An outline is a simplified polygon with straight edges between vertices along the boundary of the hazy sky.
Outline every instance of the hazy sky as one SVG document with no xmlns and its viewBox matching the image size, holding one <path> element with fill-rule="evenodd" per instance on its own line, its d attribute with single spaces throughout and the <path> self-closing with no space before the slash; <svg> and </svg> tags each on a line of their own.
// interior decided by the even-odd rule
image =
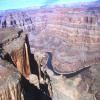
<svg viewBox="0 0 100 100">
<path fill-rule="evenodd" d="M 65 3 L 63 4 L 70 3 L 68 4 L 73 3 L 76 2 L 74 3 L 81 2 L 86 2 L 97 1 L 95 0 L 0 0 L 0 10 L 13 9 L 23 8 L 28 7 L 41 6 L 52 4 L 58 4 Z"/>
</svg>

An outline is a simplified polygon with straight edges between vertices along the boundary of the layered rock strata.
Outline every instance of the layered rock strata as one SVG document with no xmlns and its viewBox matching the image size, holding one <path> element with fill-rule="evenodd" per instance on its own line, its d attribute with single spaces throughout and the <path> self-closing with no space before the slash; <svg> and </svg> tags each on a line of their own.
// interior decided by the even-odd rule
<svg viewBox="0 0 100 100">
<path fill-rule="evenodd" d="M 39 50 L 45 52 L 51 52 L 53 57 L 52 58 L 52 62 L 55 73 L 56 72 L 60 74 L 68 74 L 76 72 L 84 68 L 92 65 L 93 64 L 99 63 L 99 42 L 100 44 L 99 34 L 100 18 L 99 7 L 92 9 L 90 9 L 87 7 L 73 8 L 59 7 L 55 6 L 57 7 L 45 8 L 44 8 L 33 10 L 20 11 L 12 12 L 7 12 L 1 16 L 1 28 L 10 27 L 15 27 L 23 29 L 25 31 L 27 31 L 32 34 L 29 38 L 30 38 L 30 44 L 32 49 L 31 49 L 34 55 L 34 51 L 33 49 Z"/>
<path fill-rule="evenodd" d="M 100 50 L 99 52 L 100 46 L 100 28 L 99 30 L 100 24 L 100 14 L 99 7 L 97 8 L 92 9 L 84 8 L 73 8 L 59 7 L 55 7 L 53 8 L 45 8 L 34 10 L 23 11 L 6 13 L 6 15 L 4 14 L 1 18 L 1 28 L 12 27 L 17 27 L 29 32 L 29 39 L 30 43 L 31 51 L 34 55 L 38 65 L 39 77 L 39 83 L 50 83 L 50 77 L 52 81 L 52 89 L 49 87 L 53 96 L 52 98 L 55 100 L 67 100 L 65 99 L 78 100 L 82 99 L 85 100 L 94 100 L 98 98 L 100 90 L 96 89 L 99 85 L 97 84 L 99 84 L 98 80 L 96 76 L 100 77 L 98 73 L 98 75 L 94 75 L 97 73 L 95 72 L 91 72 L 94 76 L 91 76 L 91 74 L 87 75 L 81 75 L 80 69 L 81 70 L 88 67 L 93 67 L 93 71 L 98 69 L 95 65 L 99 63 L 100 55 Z M 15 64 L 15 65 L 19 66 L 19 71 L 22 72 L 23 59 L 27 62 L 25 58 L 25 55 L 23 53 L 23 49 L 19 49 L 15 52 L 11 54 L 7 49 L 11 47 L 6 45 L 4 48 L 12 57 Z M 64 76 L 64 79 L 61 77 L 56 77 L 47 67 L 47 66 L 51 69 L 58 74 L 71 75 L 76 75 L 77 72 L 80 72 L 80 76 L 77 76 L 72 79 L 68 79 L 68 81 Z M 89 80 L 90 82 L 92 81 L 91 77 L 92 77 L 96 80 L 96 84 L 93 93 L 89 93 L 89 90 L 91 90 L 90 86 L 95 82 L 88 84 Z M 41 75 L 41 69 L 45 73 L 47 69 L 47 73 L 44 76 L 44 81 Z M 30 75 L 28 79 L 32 79 L 31 82 L 36 78 L 37 79 L 34 75 Z M 88 77 L 89 77 L 88 82 L 84 82 L 87 78 Z M 17 55 L 22 59 L 18 59 L 16 55 Z M 22 44 L 21 48 L 24 48 L 23 43 Z M 51 57 L 50 59 L 49 53 L 51 53 Z M 48 78 L 47 80 L 45 77 L 46 75 Z M 82 90 L 82 94 L 80 94 L 81 89 Z M 35 79 L 36 83 L 38 82 Z M 80 91 L 77 89 L 80 88 Z M 25 52 L 27 52 L 27 49 L 26 50 Z M 20 56 L 23 55 L 24 57 Z M 60 86 L 63 85 L 64 87 Z M 13 51 L 12 48 L 11 51 Z M 46 55 L 46 57 L 43 56 Z M 27 65 L 25 62 L 24 63 Z"/>
<path fill-rule="evenodd" d="M 52 65 L 55 72 L 59 74 L 69 74 L 74 73 L 85 68 L 86 67 L 88 67 L 97 63 L 99 63 L 99 59 L 100 55 L 99 48 L 100 44 L 99 26 L 98 21 L 99 23 L 99 12 L 93 11 L 92 10 L 88 11 L 85 9 L 72 9 L 68 11 L 68 9 L 64 8 L 56 8 L 56 10 L 54 9 L 50 9 L 50 11 L 44 10 L 42 10 L 40 14 L 40 12 L 37 12 L 37 16 L 43 16 L 41 15 L 45 14 L 45 17 L 43 17 L 46 21 L 45 28 L 41 30 L 41 31 L 37 33 L 35 30 L 32 34 L 33 35 L 29 35 L 30 43 L 32 52 L 34 53 L 35 51 L 46 52 L 50 52 L 52 55 Z M 38 17 L 37 18 L 37 23 L 43 27 L 43 24 L 40 23 L 43 21 L 39 21 Z M 40 28 L 39 25 L 38 28 Z"/>
</svg>

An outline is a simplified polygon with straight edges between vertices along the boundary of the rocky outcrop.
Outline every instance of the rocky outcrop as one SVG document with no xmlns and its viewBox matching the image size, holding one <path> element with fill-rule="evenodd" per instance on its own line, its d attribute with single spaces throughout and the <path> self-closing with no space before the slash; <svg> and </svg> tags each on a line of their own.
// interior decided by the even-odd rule
<svg viewBox="0 0 100 100">
<path fill-rule="evenodd" d="M 32 91 L 34 91 L 34 95 L 38 90 L 39 94 L 38 92 L 39 95 L 43 95 L 43 97 L 48 98 L 50 98 L 51 95 L 49 90 L 51 90 L 50 88 L 48 91 L 48 87 L 50 87 L 50 79 L 48 78 L 46 73 L 45 70 L 41 70 L 41 68 L 42 64 L 44 65 L 42 66 L 46 66 L 43 64 L 45 63 L 40 63 L 44 61 L 42 61 L 42 55 L 40 59 L 36 53 L 35 57 L 37 61 L 37 63 L 34 58 L 34 57 L 31 53 L 28 41 L 28 39 L 27 35 L 20 30 L 16 29 L 8 28 L 9 29 L 5 28 L 7 29 L 2 29 L 0 33 L 1 38 L 0 45 L 0 58 L 4 61 L 5 61 L 4 65 L 7 62 L 11 63 L 13 66 L 14 68 L 15 66 L 20 74 L 18 75 L 23 76 L 19 78 L 21 78 L 21 85 L 20 83 L 18 84 L 22 86 L 21 88 L 24 92 L 24 97 L 22 98 L 26 99 L 26 95 L 28 94 L 25 94 L 27 91 L 26 87 L 30 87 L 33 88 Z M 15 89 L 10 88 L 13 89 L 6 92 L 8 93 L 11 92 L 13 96 L 13 97 L 10 98 L 14 98 L 14 100 L 18 97 L 14 96 L 18 94 L 13 94 L 12 91 L 15 93 L 15 92 L 17 88 L 15 86 Z M 36 87 L 37 89 L 35 92 L 34 90 Z M 34 98 L 37 98 L 35 97 L 37 96 L 33 95 Z M 5 100 L 7 100 L 8 96 L 7 99 L 5 95 Z M 3 96 L 4 96 L 3 92 L 2 95 Z M 19 99 L 17 100 L 21 100 L 23 99 Z M 12 82 L 14 81 L 12 80 L 11 80 Z M 24 85 L 28 84 L 27 85 L 27 86 Z M 18 90 L 20 91 L 19 93 L 22 91 Z M 32 87 L 30 86 L 33 85 Z M 38 66 L 37 64 L 38 62 Z M 24 84 L 23 82 L 24 80 Z M 1 100 L 3 100 L 2 98 Z M 29 92 L 30 94 L 30 91 Z"/>
<path fill-rule="evenodd" d="M 21 80 L 21 76 L 18 72 L 14 67 L 13 65 L 8 62 L 4 61 L 1 59 L 0 60 L 0 100 L 24 100 L 23 95 L 23 91 L 22 93 L 21 86 L 20 82 Z"/>
<path fill-rule="evenodd" d="M 28 55 L 29 51 L 27 50 L 29 50 L 27 46 L 27 43 L 24 42 L 26 42 L 25 38 L 26 40 L 26 36 L 25 32 L 24 34 L 22 30 L 14 29 L 15 28 L 11 29 L 13 28 L 10 28 L 6 29 L 2 29 L 0 33 L 0 35 L 1 41 L 0 41 L 2 46 L 3 52 L 5 52 L 4 58 L 5 56 L 7 59 L 11 59 L 11 60 L 13 63 L 17 68 L 20 73 L 26 77 L 30 74 L 31 74 L 30 66 L 29 61 L 29 56 L 28 58 L 29 53 Z"/>
</svg>

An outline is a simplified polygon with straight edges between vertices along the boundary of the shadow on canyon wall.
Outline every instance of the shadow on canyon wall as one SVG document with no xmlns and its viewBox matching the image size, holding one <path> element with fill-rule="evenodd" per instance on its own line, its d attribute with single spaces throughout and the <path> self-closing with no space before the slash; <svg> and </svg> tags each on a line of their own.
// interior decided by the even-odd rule
<svg viewBox="0 0 100 100">
<path fill-rule="evenodd" d="M 40 89 L 39 89 L 35 86 L 32 84 L 30 84 L 28 80 L 26 80 L 23 76 L 22 76 L 21 80 L 22 78 L 21 83 L 24 95 L 24 99 L 27 100 L 52 100 L 50 97 L 49 91 L 48 88 L 48 84 L 44 83 L 46 84 L 38 84 L 40 85 Z M 25 40 L 26 42 L 27 43 L 29 56 L 30 66 L 31 73 L 37 75 L 38 76 L 38 80 L 39 78 L 38 65 L 34 57 L 34 54 L 31 54 L 30 46 L 28 40 L 29 42 L 27 35 Z M 42 76 L 43 79 L 44 72 L 43 74 L 41 70 Z"/>
<path fill-rule="evenodd" d="M 38 84 L 40 85 L 40 89 L 33 85 L 34 84 L 29 83 L 29 82 L 22 74 L 21 79 L 21 87 L 23 92 L 24 98 L 24 100 L 53 100 L 50 98 L 50 94 L 48 88 L 48 84 L 44 83 L 46 84 Z M 28 46 L 29 59 L 31 71 L 31 73 L 37 75 L 39 79 L 38 65 L 35 59 L 34 60 L 34 56 L 35 55 L 31 54 L 30 47 L 28 40 L 28 37 L 26 36 L 25 40 Z M 9 53 L 4 54 L 2 49 L 2 45 L 0 45 L 0 58 L 7 61 L 12 64 L 16 67 L 16 66 L 12 60 L 11 57 L 11 55 L 7 54 Z M 44 74 L 43 72 L 42 74 Z"/>
<path fill-rule="evenodd" d="M 27 81 L 22 75 L 21 85 L 23 90 L 22 89 L 24 96 L 24 100 L 52 100 L 49 96 L 44 93 L 41 89 L 39 89 L 35 86 L 29 83 L 28 79 Z M 48 92 L 46 85 L 42 86 L 44 87 L 44 89 Z"/>
</svg>

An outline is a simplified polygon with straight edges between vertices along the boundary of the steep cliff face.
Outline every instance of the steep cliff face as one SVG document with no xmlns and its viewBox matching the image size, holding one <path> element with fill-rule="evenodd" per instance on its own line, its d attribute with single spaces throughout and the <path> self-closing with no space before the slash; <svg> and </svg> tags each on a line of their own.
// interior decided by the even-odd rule
<svg viewBox="0 0 100 100">
<path fill-rule="evenodd" d="M 30 74 L 30 73 L 27 68 L 30 66 L 27 64 L 27 59 L 26 55 L 27 55 L 25 50 L 28 48 L 25 49 L 25 34 L 20 30 L 8 28 L 9 29 L 2 29 L 0 33 L 1 43 L 3 51 L 4 53 L 5 51 L 4 58 L 5 59 L 11 59 L 11 60 L 15 65 L 18 69 L 18 70 L 21 74 L 26 75 L 26 76 Z"/>
<path fill-rule="evenodd" d="M 14 27 L 23 28 L 21 29 L 26 30 L 30 32 L 30 31 L 33 32 L 39 32 L 43 30 L 44 30 L 44 28 L 50 24 L 50 25 L 54 25 L 54 28 L 59 25 L 63 26 L 60 28 L 61 30 L 64 25 L 68 30 L 71 26 L 74 30 L 74 27 L 77 27 L 79 29 L 81 27 L 86 27 L 86 25 L 89 26 L 94 25 L 98 26 L 100 23 L 99 11 L 99 7 L 95 8 L 94 6 L 94 9 L 89 9 L 89 7 L 79 8 L 75 8 L 59 7 L 53 7 L 49 8 L 43 8 L 34 10 L 18 11 L 5 12 L 4 14 L 0 16 L 0 24 L 1 28 L 10 27 Z"/>
<path fill-rule="evenodd" d="M 38 25 L 38 29 L 40 24 L 41 27 L 45 26 L 42 24 L 41 26 L 42 21 L 38 18 L 44 14 L 45 14 L 45 17 L 43 17 L 46 21 L 45 28 L 38 32 L 39 33 L 34 33 L 37 31 L 35 31 L 31 33 L 33 35 L 29 35 L 30 43 L 32 52 L 34 53 L 35 51 L 50 52 L 52 53 L 52 65 L 55 72 L 59 74 L 68 74 L 76 72 L 86 67 L 88 67 L 92 65 L 93 64 L 99 63 L 99 54 L 100 56 L 99 49 L 100 38 L 99 31 L 99 25 L 98 23 L 100 19 L 99 18 L 99 12 L 94 10 L 93 10 L 87 11 L 89 10 L 82 8 L 84 9 L 71 9 L 56 7 L 58 8 L 52 9 L 48 9 L 50 10 L 45 9 L 41 10 L 41 13 L 39 12 L 36 13 L 37 17 L 36 18 L 37 20 L 35 24 Z"/>
<path fill-rule="evenodd" d="M 27 59 L 25 51 L 25 47 L 23 46 L 22 48 L 18 49 L 17 49 L 14 51 L 12 51 L 11 56 L 14 63 L 16 65 L 19 72 L 26 77 L 31 74 L 30 67 L 27 61 Z"/>
<path fill-rule="evenodd" d="M 8 64 L 10 67 L 9 63 L 10 63 L 14 66 L 12 67 L 16 67 L 16 70 L 18 70 L 20 77 L 21 82 L 17 84 L 20 86 L 17 87 L 15 83 L 14 87 L 15 86 L 13 89 L 13 85 L 12 83 L 10 87 L 9 85 L 8 88 L 12 88 L 8 90 L 4 89 L 5 90 L 4 94 L 1 90 L 0 92 L 1 94 L 1 98 L 0 100 L 11 100 L 6 98 L 10 98 L 15 100 L 24 100 L 22 99 L 28 100 L 26 99 L 30 97 L 28 95 L 30 92 L 30 96 L 32 97 L 30 100 L 34 100 L 32 98 L 37 99 L 35 98 L 39 98 L 40 99 L 41 97 L 36 96 L 35 93 L 39 93 L 37 94 L 43 97 L 41 98 L 47 98 L 45 99 L 50 100 L 50 95 L 51 97 L 50 91 L 47 89 L 51 87 L 50 84 L 50 80 L 47 76 L 46 72 L 43 70 L 41 70 L 41 65 L 45 66 L 45 64 L 43 63 L 41 63 L 43 58 L 42 57 L 41 55 L 40 59 L 36 54 L 35 57 L 37 61 L 35 61 L 34 57 L 31 53 L 29 45 L 29 43 L 27 35 L 20 30 L 9 28 L 4 28 L 6 29 L 1 29 L 0 34 L 1 39 L 0 44 L 0 57 L 4 63 L 5 65 L 8 61 L 9 62 Z M 6 76 L 1 79 L 3 80 L 9 78 L 11 81 L 12 82 L 18 79 L 17 78 L 16 76 L 14 80 L 13 81 L 12 77 L 10 78 Z M 4 74 L 6 75 L 6 69 L 1 68 L 1 72 L 0 74 L 2 78 L 2 72 L 4 69 Z M 21 92 L 22 92 L 21 90 L 25 91 L 23 93 L 23 98 L 20 97 Z M 21 99 L 18 99 L 16 91 L 18 92 L 19 91 L 19 98 Z M 16 90 L 20 88 L 18 87 L 21 86 L 20 90 L 18 90 Z M 3 63 L 0 63 L 0 67 L 2 64 Z M 11 97 L 10 96 L 10 92 L 11 94 L 12 92 Z M 11 69 L 12 73 L 14 72 Z M 1 87 L 3 86 L 1 85 L 0 85 Z M 28 94 L 27 92 L 28 90 Z M 33 90 L 33 94 L 32 92 Z M 28 88 L 30 89 L 27 89 Z M 30 90 L 32 91 L 29 91 Z"/>
<path fill-rule="evenodd" d="M 20 80 L 21 82 L 21 77 L 17 70 L 15 69 L 13 65 L 8 62 L 4 61 L 0 59 L 0 100 L 25 100 L 23 98 L 23 94 L 21 89 Z"/>
</svg>

